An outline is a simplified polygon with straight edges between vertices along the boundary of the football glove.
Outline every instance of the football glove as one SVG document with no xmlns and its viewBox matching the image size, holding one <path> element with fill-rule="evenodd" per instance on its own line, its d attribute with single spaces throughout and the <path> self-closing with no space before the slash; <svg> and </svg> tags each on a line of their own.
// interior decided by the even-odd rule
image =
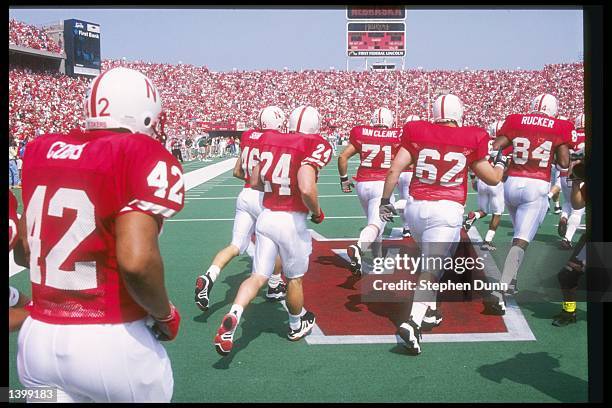
<svg viewBox="0 0 612 408">
<path fill-rule="evenodd" d="M 168 341 L 173 340 L 177 336 L 179 329 L 180 322 L 181 318 L 179 313 L 175 306 L 172 303 L 170 304 L 171 310 L 170 314 L 167 317 L 160 319 L 153 317 L 153 324 L 151 328 L 156 338 L 160 341 Z"/>
<path fill-rule="evenodd" d="M 353 182 L 349 180 L 348 176 L 343 176 L 345 177 L 340 177 L 340 179 L 341 189 L 343 193 L 350 193 L 352 192 L 351 188 L 354 187 L 354 183 Z"/>
<path fill-rule="evenodd" d="M 499 166 L 505 169 L 508 166 L 509 162 L 509 158 L 503 154 L 503 150 L 504 149 L 500 148 L 497 153 L 494 159 L 493 164 L 495 166 Z"/>
<path fill-rule="evenodd" d="M 393 204 L 391 204 L 389 199 L 381 198 L 381 203 L 379 209 L 379 211 L 380 219 L 385 222 L 393 222 L 393 216 L 398 214 Z"/>
<path fill-rule="evenodd" d="M 316 224 L 320 224 L 324 220 L 325 216 L 323 211 L 321 208 L 319 216 L 317 216 L 314 214 L 311 215 L 311 221 Z"/>
</svg>

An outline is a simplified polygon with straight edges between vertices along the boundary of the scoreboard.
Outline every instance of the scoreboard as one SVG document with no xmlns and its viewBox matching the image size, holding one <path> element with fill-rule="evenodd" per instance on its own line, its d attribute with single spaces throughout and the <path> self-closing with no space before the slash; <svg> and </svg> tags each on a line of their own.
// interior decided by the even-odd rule
<svg viewBox="0 0 612 408">
<path fill-rule="evenodd" d="M 70 75 L 78 74 L 83 75 L 95 76 L 99 74 L 101 69 L 100 36 L 100 25 L 75 19 L 64 20 L 64 44 L 66 55 L 66 73 Z"/>
<path fill-rule="evenodd" d="M 405 23 L 401 22 L 349 22 L 347 25 L 347 55 L 350 57 L 368 57 L 372 56 L 395 57 L 403 57 L 405 54 Z"/>
</svg>

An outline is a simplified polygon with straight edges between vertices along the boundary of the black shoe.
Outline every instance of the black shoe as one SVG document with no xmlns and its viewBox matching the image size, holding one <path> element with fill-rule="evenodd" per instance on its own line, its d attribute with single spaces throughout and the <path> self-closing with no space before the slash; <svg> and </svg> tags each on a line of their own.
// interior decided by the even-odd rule
<svg viewBox="0 0 612 408">
<path fill-rule="evenodd" d="M 304 337 L 311 331 L 315 324 L 316 320 L 315 316 L 312 312 L 308 311 L 301 317 L 300 328 L 296 330 L 289 328 L 289 331 L 287 335 L 288 339 L 292 341 L 297 341 Z"/>
<path fill-rule="evenodd" d="M 350 245 L 347 249 L 347 254 L 350 260 L 350 268 L 353 276 L 360 277 L 362 273 L 362 253 L 360 248 L 356 245 Z"/>
<path fill-rule="evenodd" d="M 422 338 L 421 331 L 420 327 L 411 319 L 407 321 L 409 322 L 402 323 L 399 328 L 397 333 L 404 342 L 404 347 L 408 350 L 409 354 L 413 355 L 417 355 L 421 353 L 420 342 Z"/>
<path fill-rule="evenodd" d="M 428 308 L 421 324 L 421 331 L 428 331 L 440 325 L 443 319 L 441 312 L 437 309 L 435 310 Z"/>
<path fill-rule="evenodd" d="M 195 298 L 195 302 L 198 308 L 203 312 L 208 310 L 210 292 L 214 283 L 210 277 L 206 274 L 198 277 L 196 281 Z"/>
<path fill-rule="evenodd" d="M 508 291 L 507 289 L 506 294 L 513 296 L 514 296 L 519 293 L 518 292 L 517 280 L 516 279 L 512 279 L 512 280 L 508 286 Z"/>
<path fill-rule="evenodd" d="M 412 236 L 411 232 L 409 228 L 404 227 L 403 229 L 402 236 L 405 238 L 412 237 Z"/>
<path fill-rule="evenodd" d="M 567 226 L 568 220 L 565 218 L 560 218 L 558 226 L 558 235 L 563 238 L 564 237 L 565 237 L 567 230 Z"/>
<path fill-rule="evenodd" d="M 560 244 L 560 249 L 566 250 L 570 250 L 573 248 L 572 244 L 567 238 L 563 238 Z"/>
<path fill-rule="evenodd" d="M 495 251 L 496 249 L 496 247 L 490 242 L 484 241 L 480 248 L 480 249 L 486 251 Z"/>
<path fill-rule="evenodd" d="M 268 286 L 266 294 L 266 298 L 270 300 L 281 300 L 285 298 L 286 296 L 287 287 L 286 283 L 281 281 L 275 288 Z"/>
<path fill-rule="evenodd" d="M 470 211 L 467 216 L 463 223 L 462 227 L 466 232 L 469 231 L 469 230 L 473 224 L 477 219 L 475 216 L 475 212 L 471 211 Z"/>
<path fill-rule="evenodd" d="M 552 325 L 558 327 L 563 327 L 573 323 L 576 323 L 576 312 L 568 312 L 564 310 L 562 310 L 558 315 L 554 316 L 553 320 Z"/>
<path fill-rule="evenodd" d="M 496 295 L 491 294 L 483 298 L 483 305 L 484 307 L 483 314 L 488 315 L 494 315 L 501 316 L 505 315 L 506 307 L 505 300 L 503 294 L 501 301 Z"/>
<path fill-rule="evenodd" d="M 562 210 L 563 209 L 559 206 L 555 206 L 554 209 L 554 214 L 561 214 Z"/>
</svg>

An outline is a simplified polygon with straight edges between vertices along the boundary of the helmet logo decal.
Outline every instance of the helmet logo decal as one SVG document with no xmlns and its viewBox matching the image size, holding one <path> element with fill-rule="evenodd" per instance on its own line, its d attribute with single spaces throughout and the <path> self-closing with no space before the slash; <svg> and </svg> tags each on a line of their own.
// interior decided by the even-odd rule
<svg viewBox="0 0 612 408">
<path fill-rule="evenodd" d="M 97 99 L 96 99 L 98 87 L 101 81 L 101 80 L 105 74 L 111 71 L 109 70 L 110 71 L 106 71 L 98 76 L 93 85 L 90 97 L 90 107 L 91 117 L 95 117 L 97 116 L 96 105 Z"/>
<path fill-rule="evenodd" d="M 100 103 L 105 103 L 105 104 L 100 112 L 98 116 L 101 117 L 107 117 L 111 115 L 107 112 L 106 112 L 109 106 L 109 102 L 107 98 L 100 98 L 102 99 L 98 100 L 98 105 L 102 104 Z"/>
<path fill-rule="evenodd" d="M 147 98 L 151 98 L 151 94 L 153 95 L 153 99 L 155 103 L 156 101 L 156 92 L 154 86 L 145 78 L 146 89 L 147 93 Z"/>
</svg>

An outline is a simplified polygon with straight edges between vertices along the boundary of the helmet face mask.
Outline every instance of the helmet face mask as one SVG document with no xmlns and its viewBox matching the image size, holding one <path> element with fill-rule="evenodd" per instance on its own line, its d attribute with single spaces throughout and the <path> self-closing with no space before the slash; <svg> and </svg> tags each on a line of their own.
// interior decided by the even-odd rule
<svg viewBox="0 0 612 408">
<path fill-rule="evenodd" d="M 443 123 L 454 122 L 460 128 L 463 124 L 464 107 L 462 101 L 456 96 L 452 94 L 447 94 L 445 95 L 441 95 L 434 101 L 433 108 L 433 123 Z"/>
<path fill-rule="evenodd" d="M 558 114 L 558 103 L 557 99 L 552 95 L 544 93 L 537 96 L 531 101 L 530 108 L 530 113 L 541 113 L 553 118 L 556 118 Z"/>
<path fill-rule="evenodd" d="M 394 121 L 394 115 L 392 111 L 384 107 L 379 108 L 375 109 L 372 115 L 371 120 L 371 126 L 384 126 L 388 128 L 392 128 Z"/>
<path fill-rule="evenodd" d="M 163 129 L 162 110 L 162 103 L 159 92 L 151 80 L 141 73 L 132 69 L 117 67 L 104 72 L 97 76 L 90 84 L 85 99 L 85 113 L 86 119 L 85 126 L 87 130 L 102 129 L 125 129 L 133 133 L 140 133 L 153 137 L 158 137 L 160 130 L 155 128 L 159 124 Z"/>
</svg>

